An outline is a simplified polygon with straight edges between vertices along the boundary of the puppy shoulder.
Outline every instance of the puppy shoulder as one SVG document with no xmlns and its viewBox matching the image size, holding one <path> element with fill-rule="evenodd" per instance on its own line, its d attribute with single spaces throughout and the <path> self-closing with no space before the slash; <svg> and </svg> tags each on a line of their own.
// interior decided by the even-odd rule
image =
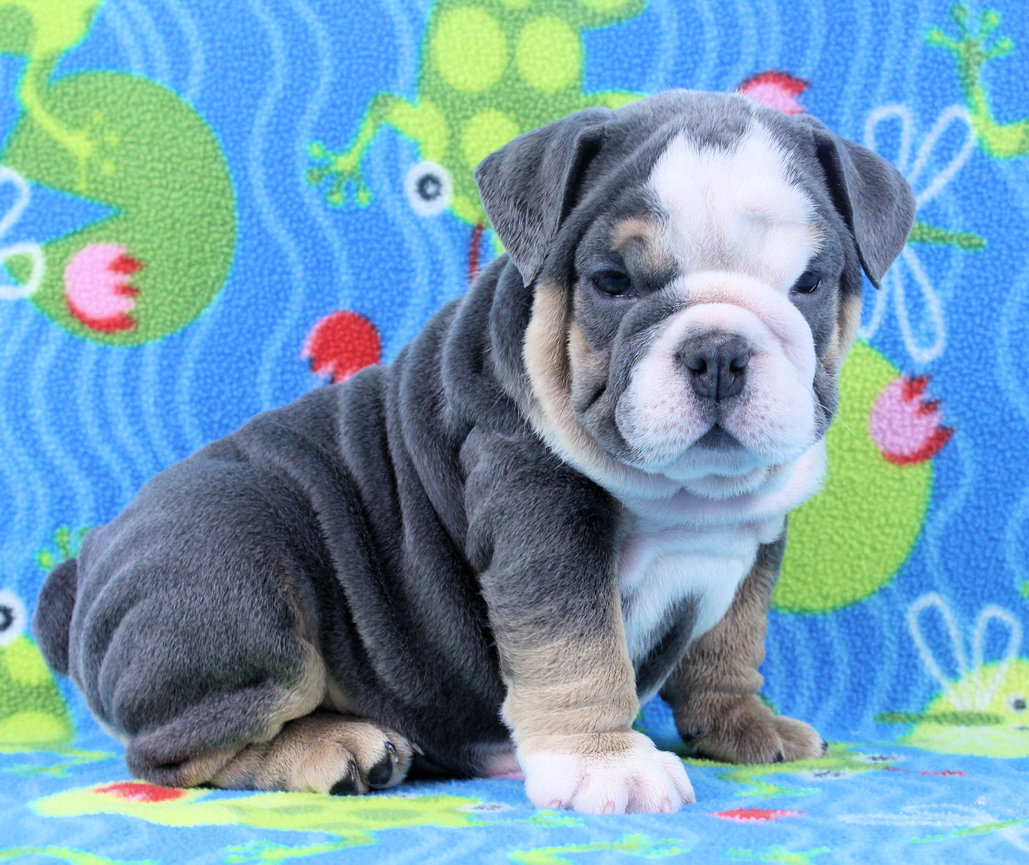
<svg viewBox="0 0 1029 865">
<path fill-rule="evenodd" d="M 524 426 L 524 411 L 518 398 L 522 375 L 521 348 L 527 315 L 521 316 L 519 300 L 511 297 L 512 275 L 518 274 L 506 256 L 502 256 L 478 278 L 458 304 L 441 345 L 441 374 L 443 390 L 451 411 L 460 414 L 469 423 L 510 435 L 518 435 Z"/>
<path fill-rule="evenodd" d="M 462 449 L 462 460 L 466 475 L 465 497 L 471 541 L 492 548 L 494 543 L 517 539 L 526 554 L 542 544 L 548 545 L 556 538 L 570 538 L 580 535 L 585 527 L 605 540 L 602 545 L 614 542 L 622 507 L 610 493 L 558 457 L 526 426 L 520 435 L 507 435 L 483 428 L 472 429 Z"/>
</svg>

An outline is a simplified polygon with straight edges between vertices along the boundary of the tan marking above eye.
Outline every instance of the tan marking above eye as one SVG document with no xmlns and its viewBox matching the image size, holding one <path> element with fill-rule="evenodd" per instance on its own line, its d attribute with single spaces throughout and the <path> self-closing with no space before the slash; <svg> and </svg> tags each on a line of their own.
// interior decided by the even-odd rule
<svg viewBox="0 0 1029 865">
<path fill-rule="evenodd" d="M 619 251 L 629 242 L 640 240 L 646 243 L 650 239 L 659 236 L 660 228 L 657 224 L 641 217 L 630 217 L 616 224 L 612 232 L 611 242 L 613 251 Z"/>
<path fill-rule="evenodd" d="M 658 222 L 642 217 L 635 216 L 624 219 L 614 226 L 611 236 L 611 251 L 620 254 L 632 253 L 654 270 L 664 269 L 672 263 L 672 257 L 666 242 L 664 227 Z"/>
</svg>

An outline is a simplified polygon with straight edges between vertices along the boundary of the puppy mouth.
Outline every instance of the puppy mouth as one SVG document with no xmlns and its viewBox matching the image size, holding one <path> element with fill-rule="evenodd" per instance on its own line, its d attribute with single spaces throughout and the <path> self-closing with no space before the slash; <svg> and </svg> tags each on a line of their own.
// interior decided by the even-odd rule
<svg viewBox="0 0 1029 865">
<path fill-rule="evenodd" d="M 717 422 L 712 427 L 697 440 L 693 446 L 713 451 L 723 452 L 744 449 L 740 440 Z"/>
<path fill-rule="evenodd" d="M 704 431 L 696 437 L 683 438 L 663 452 L 630 447 L 630 452 L 622 457 L 623 462 L 648 473 L 657 474 L 681 483 L 707 497 L 722 497 L 748 491 L 766 477 L 768 471 L 778 465 L 796 458 L 809 448 L 813 442 L 807 441 L 800 446 L 771 453 L 751 446 L 747 438 L 748 431 L 744 426 L 736 430 L 730 419 L 722 418 L 716 410 L 701 427 Z"/>
<path fill-rule="evenodd" d="M 658 453 L 635 449 L 627 462 L 645 471 L 659 473 L 678 480 L 694 479 L 701 476 L 736 478 L 748 476 L 758 469 L 766 469 L 771 463 L 760 454 L 748 447 L 738 433 L 730 431 L 729 426 L 716 418 L 709 420 L 706 430 L 697 437 L 682 441 L 664 453 Z"/>
</svg>

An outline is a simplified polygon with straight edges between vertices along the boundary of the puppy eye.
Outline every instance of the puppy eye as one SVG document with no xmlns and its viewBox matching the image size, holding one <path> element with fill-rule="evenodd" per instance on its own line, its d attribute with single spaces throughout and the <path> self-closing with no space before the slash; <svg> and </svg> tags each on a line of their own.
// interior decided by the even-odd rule
<svg viewBox="0 0 1029 865">
<path fill-rule="evenodd" d="M 798 279 L 793 287 L 793 291 L 802 294 L 811 294 L 818 290 L 821 282 L 821 276 L 813 271 L 805 271 Z"/>
<path fill-rule="evenodd" d="M 614 270 L 605 270 L 594 273 L 590 278 L 592 285 L 598 290 L 608 295 L 617 297 L 629 295 L 633 287 L 632 281 L 628 275 L 620 271 Z"/>
</svg>

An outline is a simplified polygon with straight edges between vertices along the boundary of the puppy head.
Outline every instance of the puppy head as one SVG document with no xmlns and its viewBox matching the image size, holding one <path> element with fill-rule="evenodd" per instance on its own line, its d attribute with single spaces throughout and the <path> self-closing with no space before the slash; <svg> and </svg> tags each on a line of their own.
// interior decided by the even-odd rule
<svg viewBox="0 0 1029 865">
<path fill-rule="evenodd" d="M 753 490 L 771 468 L 796 460 L 821 440 L 836 410 L 838 370 L 858 327 L 862 268 L 875 285 L 906 242 L 914 214 L 914 197 L 900 174 L 876 154 L 837 137 L 812 117 L 789 117 L 735 96 L 674 91 L 614 111 L 590 109 L 519 137 L 481 163 L 476 175 L 486 212 L 532 296 L 532 314 L 523 339 L 526 408 L 537 430 L 562 456 L 609 488 L 678 487 L 715 499 Z"/>
</svg>

